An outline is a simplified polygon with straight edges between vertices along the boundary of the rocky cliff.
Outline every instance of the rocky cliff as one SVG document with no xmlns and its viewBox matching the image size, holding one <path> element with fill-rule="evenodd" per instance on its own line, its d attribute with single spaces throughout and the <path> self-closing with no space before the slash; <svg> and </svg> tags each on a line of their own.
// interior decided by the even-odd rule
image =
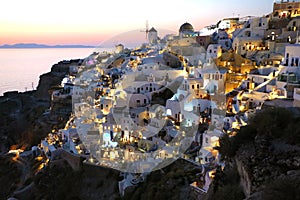
<svg viewBox="0 0 300 200">
<path fill-rule="evenodd" d="M 251 119 L 249 125 L 239 130 L 237 135 L 233 137 L 224 136 L 220 141 L 221 147 L 220 151 L 226 163 L 225 172 L 220 172 L 214 182 L 211 193 L 207 197 L 207 199 L 216 199 L 229 191 L 236 192 L 240 185 L 246 199 L 259 199 L 264 200 L 285 199 L 299 199 L 300 195 L 300 130 L 299 121 L 300 123 L 299 111 L 295 108 L 290 109 L 276 108 L 268 108 Z M 219 174 L 226 174 L 226 171 L 236 171 L 239 177 L 235 182 L 237 185 L 235 189 L 230 188 L 231 182 Z M 229 198 L 223 195 L 223 199 L 243 199 L 242 195 Z"/>
<path fill-rule="evenodd" d="M 12 154 L 5 154 L 11 149 L 17 149 L 30 150 L 31 146 L 38 145 L 43 138 L 54 128 L 63 128 L 67 119 L 66 113 L 60 118 L 59 113 L 55 112 L 55 109 L 60 107 L 60 102 L 52 103 L 51 100 L 51 91 L 58 85 L 60 85 L 62 78 L 68 74 L 70 66 L 80 65 L 81 60 L 79 60 L 62 61 L 57 64 L 53 65 L 50 72 L 40 76 L 39 84 L 37 90 L 22 93 L 15 91 L 3 93 L 5 95 L 0 97 L 0 153 L 0 199 L 7 199 L 15 190 L 22 191 L 22 187 L 31 187 L 24 190 L 30 193 L 35 194 L 31 189 L 35 189 L 35 191 L 39 191 L 37 187 L 33 187 L 32 182 L 37 165 L 40 165 L 34 159 L 30 158 L 26 159 L 14 157 Z M 53 106 L 53 112 L 48 112 L 50 106 Z M 20 199 L 32 199 L 24 196 Z M 70 108 L 71 104 L 67 104 Z M 54 117 L 51 115 L 54 113 Z"/>
<path fill-rule="evenodd" d="M 55 86 L 60 85 L 61 81 L 69 72 L 70 66 L 79 65 L 81 64 L 82 60 L 76 59 L 78 60 L 62 61 L 52 66 L 51 71 L 40 76 L 40 78 L 37 90 L 21 93 L 16 91 L 4 93 L 4 96 L 0 97 L 0 116 L 2 120 L 0 122 L 0 137 L 2 142 L 0 144 L 0 154 L 7 152 L 12 145 L 17 145 L 19 149 L 22 145 L 25 148 L 38 144 L 43 137 L 50 132 L 52 128 L 56 128 L 53 123 L 49 123 L 50 116 L 45 112 L 51 107 L 51 92 Z"/>
</svg>

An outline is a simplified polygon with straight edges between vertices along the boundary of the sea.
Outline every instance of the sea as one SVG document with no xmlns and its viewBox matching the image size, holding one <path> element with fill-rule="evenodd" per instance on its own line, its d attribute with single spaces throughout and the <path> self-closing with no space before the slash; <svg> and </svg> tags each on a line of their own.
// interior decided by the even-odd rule
<svg viewBox="0 0 300 200">
<path fill-rule="evenodd" d="M 12 91 L 17 91 L 22 92 L 26 91 L 35 90 L 38 85 L 39 81 L 39 76 L 45 73 L 50 72 L 52 65 L 59 62 L 63 60 L 78 59 L 82 59 L 87 57 L 95 51 L 99 52 L 106 51 L 110 51 L 113 49 L 103 48 L 99 48 L 95 49 L 91 48 L 26 48 L 22 49 L 18 48 L 19 49 L 0 49 L 0 97 L 5 93 L 3 92 Z"/>
</svg>

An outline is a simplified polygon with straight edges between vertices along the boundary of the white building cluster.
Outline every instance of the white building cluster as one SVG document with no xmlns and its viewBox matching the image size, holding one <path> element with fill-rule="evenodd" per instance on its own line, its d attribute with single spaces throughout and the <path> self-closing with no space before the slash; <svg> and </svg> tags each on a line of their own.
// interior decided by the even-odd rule
<svg viewBox="0 0 300 200">
<path fill-rule="evenodd" d="M 285 2 L 274 3 L 274 11 L 269 15 L 261 17 L 229 18 L 222 20 L 216 25 L 208 27 L 198 32 L 187 22 L 180 26 L 178 35 L 168 35 L 161 40 L 156 29 L 151 28 L 148 33 L 149 44 L 136 49 L 129 50 L 118 44 L 114 53 L 94 53 L 86 59 L 82 66 L 70 69 L 73 75 L 66 78 L 63 82 L 63 89 L 55 90 L 52 95 L 53 100 L 64 99 L 72 95 L 74 117 L 71 125 L 61 132 L 62 137 L 66 139 L 62 146 L 67 150 L 77 154 L 86 154 L 93 164 L 110 167 L 123 171 L 135 173 L 147 172 L 164 167 L 178 158 L 184 158 L 210 170 L 222 164 L 218 150 L 219 140 L 224 134 L 235 135 L 240 127 L 245 126 L 256 111 L 279 102 L 280 106 L 300 106 L 300 62 L 300 47 L 297 33 L 299 26 L 297 15 L 296 2 Z M 296 6 L 293 12 L 285 10 L 285 4 L 292 4 Z M 281 24 L 281 20 L 289 16 L 288 24 Z M 44 148 L 51 151 L 52 147 L 43 142 Z M 76 70 L 77 77 L 73 76 Z M 78 143 L 77 138 L 83 143 Z"/>
</svg>

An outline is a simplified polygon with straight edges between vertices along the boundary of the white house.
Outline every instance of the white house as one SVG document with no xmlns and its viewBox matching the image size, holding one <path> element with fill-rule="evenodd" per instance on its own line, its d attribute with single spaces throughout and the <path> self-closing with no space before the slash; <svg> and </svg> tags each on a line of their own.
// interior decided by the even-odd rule
<svg viewBox="0 0 300 200">
<path fill-rule="evenodd" d="M 220 57 L 222 54 L 222 50 L 221 45 L 217 44 L 210 44 L 207 49 L 206 56 L 206 62 L 209 62 L 213 59 Z"/>
<path fill-rule="evenodd" d="M 225 83 L 227 71 L 226 69 L 219 69 L 213 64 L 207 64 L 201 69 L 199 68 L 195 69 L 195 77 L 203 77 L 204 82 L 203 84 L 204 88 L 207 93 L 212 94 L 216 92 L 216 91 L 223 92 L 225 91 Z"/>
<path fill-rule="evenodd" d="M 136 107 L 143 107 L 149 104 L 150 102 L 149 98 L 144 94 L 140 94 L 136 93 L 138 94 L 129 94 L 128 97 L 129 101 L 128 104 L 129 102 L 129 107 L 135 108 Z"/>
<path fill-rule="evenodd" d="M 122 53 L 124 50 L 124 45 L 123 44 L 120 44 L 116 45 L 115 49 L 116 47 L 115 53 Z"/>
<path fill-rule="evenodd" d="M 100 98 L 100 99 L 95 102 L 95 103 L 104 115 L 106 115 L 110 113 L 110 109 L 112 108 L 113 104 L 113 100 L 109 98 Z"/>
<path fill-rule="evenodd" d="M 241 29 L 237 29 L 233 34 L 233 42 L 232 46 L 236 53 L 241 54 L 245 54 L 254 51 L 266 50 L 266 46 L 263 42 L 263 40 L 265 36 L 265 32 L 268 28 L 268 22 L 269 18 L 265 17 L 259 17 L 257 18 L 251 18 L 245 23 L 243 28 Z"/>
<path fill-rule="evenodd" d="M 299 63 L 300 55 L 300 44 L 290 44 L 285 47 L 285 53 L 284 64 L 285 66 L 294 67 L 300 67 L 300 61 Z"/>
<path fill-rule="evenodd" d="M 172 41 L 168 42 L 168 49 L 172 52 L 176 53 L 185 57 L 191 65 L 196 66 L 203 65 L 201 64 L 206 62 L 205 61 L 206 52 L 203 46 L 200 46 L 197 42 L 195 38 L 185 37 L 177 39 L 176 39 Z"/>
<path fill-rule="evenodd" d="M 181 122 L 182 120 L 182 113 L 183 107 L 182 107 L 180 102 L 176 100 L 167 100 L 166 105 L 166 114 L 173 117 L 174 118 L 178 121 Z"/>
</svg>

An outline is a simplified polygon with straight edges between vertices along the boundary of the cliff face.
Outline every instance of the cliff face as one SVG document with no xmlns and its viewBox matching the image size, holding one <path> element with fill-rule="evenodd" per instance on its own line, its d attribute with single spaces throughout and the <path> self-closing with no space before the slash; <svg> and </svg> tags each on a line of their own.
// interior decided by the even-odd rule
<svg viewBox="0 0 300 200">
<path fill-rule="evenodd" d="M 250 174 L 248 167 L 244 164 L 238 159 L 235 160 L 236 164 L 237 170 L 240 176 L 240 183 L 243 189 L 245 196 L 250 196 L 250 195 L 252 191 L 252 179 L 250 177 L 251 172 Z"/>
<path fill-rule="evenodd" d="M 35 97 L 38 99 L 44 100 L 50 102 L 51 98 L 51 87 L 56 85 L 60 85 L 61 81 L 65 75 L 66 74 L 56 74 L 52 72 L 50 72 L 40 76 L 39 83 L 37 89 L 35 93 Z"/>
<path fill-rule="evenodd" d="M 254 152 L 250 147 L 241 148 L 237 153 L 235 159 L 238 171 L 240 175 L 241 179 L 241 184 L 243 188 L 245 195 L 250 199 L 258 199 L 258 194 L 260 194 L 260 199 L 266 199 L 265 195 L 266 196 L 272 186 L 271 184 L 275 183 L 280 184 L 281 180 L 290 180 L 290 184 L 292 184 L 297 187 L 300 181 L 295 181 L 300 179 L 300 147 L 298 146 L 287 144 L 286 142 L 278 140 L 273 140 L 265 144 L 264 141 L 256 141 L 254 145 L 256 147 Z"/>
<path fill-rule="evenodd" d="M 64 121 L 67 119 L 67 116 L 59 117 L 56 112 L 54 117 L 44 112 L 52 106 L 60 107 L 59 103 L 55 105 L 51 104 L 51 93 L 54 86 L 60 85 L 62 80 L 69 72 L 70 66 L 77 66 L 83 61 L 78 59 L 76 60 L 66 61 L 62 61 L 52 66 L 51 71 L 48 73 L 41 75 L 38 86 L 36 91 L 31 91 L 22 93 L 16 92 L 18 91 L 5 93 L 3 97 L 0 97 L 0 116 L 2 120 L 0 120 L 0 138 L 2 142 L 0 144 L 0 154 L 8 151 L 11 146 L 17 144 L 17 148 L 23 147 L 24 148 L 29 147 L 33 145 L 37 145 L 43 137 L 44 137 L 50 132 L 52 128 L 56 128 L 60 125 L 62 126 Z M 53 119 L 58 119 L 63 119 L 56 123 L 53 124 Z"/>
<path fill-rule="evenodd" d="M 42 115 L 49 105 L 49 102 L 43 102 L 39 101 L 33 97 L 33 92 L 28 92 L 26 93 L 16 93 L 13 95 L 6 95 L 0 99 L 0 113 L 1 119 L 0 126 L 0 136 L 3 142 L 0 143 L 1 147 L 0 152 L 1 153 L 7 152 L 12 145 L 16 145 L 17 149 L 21 147 L 26 148 L 27 146 L 39 143 L 40 140 L 43 135 L 47 134 L 50 128 L 45 122 L 45 117 Z M 46 132 L 43 134 L 44 130 Z"/>
<path fill-rule="evenodd" d="M 182 159 L 178 159 L 171 164 L 159 170 L 154 171 L 148 174 L 144 182 L 140 184 L 136 187 L 130 187 L 126 188 L 124 198 L 122 199 L 129 200 L 138 200 L 143 199 L 147 200 L 156 199 L 165 199 L 188 200 L 193 200 L 193 194 L 191 191 L 190 183 L 196 181 L 200 181 L 200 176 L 195 175 L 201 173 L 202 169 L 200 166 L 196 166 Z"/>
<path fill-rule="evenodd" d="M 35 92 L 35 97 L 39 99 L 50 101 L 51 89 L 52 85 L 53 86 L 61 85 L 60 84 L 63 78 L 68 74 L 70 70 L 70 66 L 77 66 L 79 65 L 84 61 L 80 59 L 76 59 L 72 60 L 66 61 L 61 61 L 51 67 L 51 71 L 48 73 L 41 75 L 40 78 L 36 93 Z"/>
<path fill-rule="evenodd" d="M 37 145 L 53 128 L 63 128 L 71 110 L 70 108 L 67 109 L 68 113 L 64 113 L 63 117 L 60 112 L 54 112 L 59 108 L 66 106 L 70 106 L 70 101 L 55 102 L 51 102 L 51 92 L 56 86 L 60 84 L 62 80 L 69 72 L 70 66 L 79 65 L 80 60 L 73 60 L 71 61 L 63 61 L 53 65 L 50 72 L 40 76 L 39 84 L 36 91 L 32 91 L 21 93 L 16 91 L 12 92 L 6 92 L 0 99 L 0 168 L 6 170 L 0 170 L 0 199 L 5 199 L 15 191 L 32 182 L 31 178 L 35 175 L 31 171 L 31 166 L 37 167 L 36 160 L 32 159 L 14 159 L 12 154 L 5 154 L 11 149 L 16 149 L 20 148 L 24 149 L 31 149 L 31 146 Z M 28 186 L 37 190 L 35 196 L 39 191 L 39 185 L 36 187 Z M 51 105 L 53 108 L 53 112 L 47 112 Z M 26 189 L 28 195 L 34 194 L 34 192 L 28 192 Z M 33 199 L 24 197 L 19 199 Z"/>
<path fill-rule="evenodd" d="M 239 177 L 236 182 L 241 186 L 246 199 L 259 199 L 264 200 L 285 199 L 299 199 L 300 195 L 300 129 L 299 125 L 300 119 L 298 110 L 294 108 L 291 110 L 280 108 L 269 108 L 257 114 L 254 118 L 250 120 L 249 125 L 239 130 L 236 136 L 232 137 L 225 136 L 220 139 L 220 151 L 226 163 L 225 172 L 219 172 L 214 181 L 214 191 L 210 193 L 207 199 L 218 199 L 222 194 L 236 191 L 236 188 L 232 189 L 230 179 L 226 180 L 223 175 L 228 171 L 236 171 Z M 242 199 L 240 198 L 230 198 L 233 199 Z M 222 199 L 230 199 L 228 197 Z"/>
<path fill-rule="evenodd" d="M 31 184 L 30 193 L 27 189 L 25 192 L 19 192 L 13 195 L 14 198 L 19 199 L 88 199 L 92 200 L 105 199 L 109 200 L 120 199 L 118 189 L 118 184 L 117 180 L 119 176 L 119 171 L 116 170 L 89 165 L 83 165 L 82 170 L 78 171 L 74 171 L 67 163 L 63 164 L 51 167 L 48 167 L 35 176 Z"/>
</svg>

